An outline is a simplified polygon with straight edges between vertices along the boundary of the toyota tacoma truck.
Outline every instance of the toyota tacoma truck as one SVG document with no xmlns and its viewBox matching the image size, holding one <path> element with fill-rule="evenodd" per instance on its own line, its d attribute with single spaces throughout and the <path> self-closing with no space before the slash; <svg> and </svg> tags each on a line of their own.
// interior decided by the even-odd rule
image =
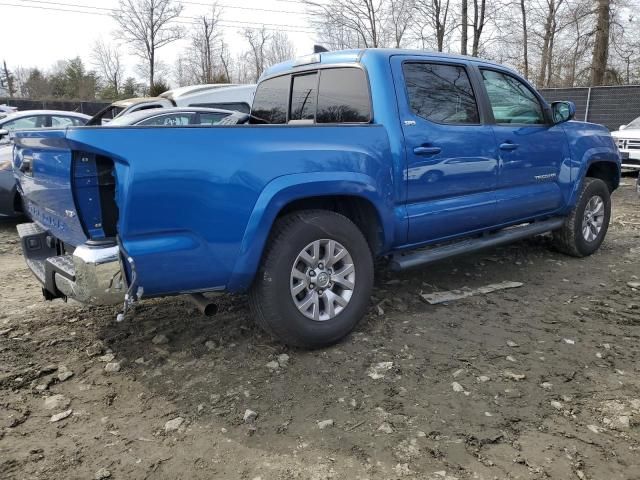
<svg viewBox="0 0 640 480">
<path fill-rule="evenodd" d="M 510 68 L 474 58 L 418 51 L 366 49 L 316 54 L 273 66 L 260 79 L 248 124 L 205 127 L 73 127 L 62 130 L 17 132 L 12 166 L 31 222 L 18 226 L 26 261 L 42 284 L 45 299 L 74 299 L 87 304 L 133 303 L 145 298 L 184 294 L 202 303 L 206 292 L 248 293 L 250 309 L 262 328 L 289 345 L 311 348 L 332 344 L 348 334 L 367 311 L 374 280 L 374 258 L 385 257 L 394 270 L 418 267 L 445 258 L 551 231 L 556 249 L 579 258 L 595 253 L 605 238 L 611 215 L 610 195 L 620 184 L 620 154 L 608 131 L 600 125 L 572 121 L 576 107 L 570 102 L 547 103 L 530 84 Z"/>
</svg>

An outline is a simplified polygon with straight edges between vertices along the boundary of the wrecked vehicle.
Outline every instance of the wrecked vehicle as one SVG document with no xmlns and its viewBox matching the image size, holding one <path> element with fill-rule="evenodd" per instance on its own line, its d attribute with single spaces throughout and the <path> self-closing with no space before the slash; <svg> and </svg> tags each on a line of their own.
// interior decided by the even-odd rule
<svg viewBox="0 0 640 480">
<path fill-rule="evenodd" d="M 552 231 L 556 247 L 574 257 L 587 257 L 599 248 L 607 232 L 611 211 L 610 195 L 620 184 L 620 154 L 606 127 L 572 120 L 576 107 L 570 102 L 547 103 L 523 78 L 508 68 L 474 58 L 416 51 L 370 49 L 316 54 L 269 68 L 258 84 L 249 125 L 162 128 L 144 127 L 85 128 L 17 133 L 13 167 L 32 222 L 18 226 L 26 261 L 41 283 L 46 298 L 70 298 L 90 304 L 131 303 L 143 298 L 187 293 L 206 307 L 203 292 L 248 292 L 251 310 L 262 327 L 287 344 L 311 348 L 332 344 L 348 334 L 367 311 L 374 280 L 373 258 L 384 256 L 398 270 Z"/>
</svg>

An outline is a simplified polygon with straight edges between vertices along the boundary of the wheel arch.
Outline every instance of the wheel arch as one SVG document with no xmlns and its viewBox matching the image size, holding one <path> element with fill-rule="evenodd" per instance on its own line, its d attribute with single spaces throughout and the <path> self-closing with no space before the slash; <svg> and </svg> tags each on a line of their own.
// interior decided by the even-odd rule
<svg viewBox="0 0 640 480">
<path fill-rule="evenodd" d="M 280 177 L 274 180 L 265 187 L 258 199 L 248 222 L 234 269 L 226 288 L 232 292 L 244 291 L 250 287 L 262 257 L 263 251 L 274 223 L 279 217 L 291 212 L 309 209 L 324 209 L 343 214 L 352 220 L 361 230 L 375 254 L 379 254 L 390 249 L 393 242 L 394 222 L 391 195 L 383 196 L 373 178 L 361 173 L 343 173 L 319 172 L 311 174 L 297 174 Z"/>
<path fill-rule="evenodd" d="M 605 182 L 611 194 L 619 186 L 620 178 L 620 170 L 617 164 L 611 161 L 595 160 L 589 164 L 585 176 L 588 177 L 597 178 Z"/>
<path fill-rule="evenodd" d="M 598 178 L 605 182 L 610 193 L 617 189 L 620 181 L 621 171 L 619 156 L 607 148 L 592 149 L 583 157 L 583 161 L 579 163 L 579 168 L 575 169 L 572 175 L 572 186 L 568 200 L 563 211 L 569 212 L 575 205 L 578 199 L 585 178 L 589 177 Z"/>
</svg>

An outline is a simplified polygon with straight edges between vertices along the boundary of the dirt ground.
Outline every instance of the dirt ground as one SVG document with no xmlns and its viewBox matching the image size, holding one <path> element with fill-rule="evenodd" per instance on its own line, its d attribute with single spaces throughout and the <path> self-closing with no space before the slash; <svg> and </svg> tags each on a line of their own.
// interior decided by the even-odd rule
<svg viewBox="0 0 640 480">
<path fill-rule="evenodd" d="M 640 479 L 640 289 L 631 288 L 640 278 L 640 201 L 632 189 L 633 178 L 625 177 L 623 187 L 615 194 L 612 226 L 601 250 L 589 259 L 573 259 L 552 251 L 544 237 L 440 263 L 425 269 L 395 274 L 379 268 L 372 311 L 352 335 L 333 348 L 313 352 L 289 349 L 270 339 L 251 322 L 244 297 L 223 297 L 218 317 L 204 318 L 182 297 L 143 301 L 134 316 L 116 324 L 116 308 L 92 309 L 61 301 L 45 302 L 20 255 L 15 225 L 0 225 L 0 478 L 5 479 L 343 479 Z M 464 287 L 476 287 L 503 281 L 524 282 L 523 287 L 472 297 L 442 305 L 428 305 L 419 294 Z M 246 409 L 256 413 L 255 421 L 244 421 Z"/>
</svg>

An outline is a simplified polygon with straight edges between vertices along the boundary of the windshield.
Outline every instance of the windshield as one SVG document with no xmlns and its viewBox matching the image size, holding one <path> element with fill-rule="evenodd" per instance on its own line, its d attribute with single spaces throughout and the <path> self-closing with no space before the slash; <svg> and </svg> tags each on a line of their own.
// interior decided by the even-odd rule
<svg viewBox="0 0 640 480">
<path fill-rule="evenodd" d="M 629 128 L 640 129 L 640 117 L 639 117 L 628 123 L 626 128 Z"/>
</svg>

